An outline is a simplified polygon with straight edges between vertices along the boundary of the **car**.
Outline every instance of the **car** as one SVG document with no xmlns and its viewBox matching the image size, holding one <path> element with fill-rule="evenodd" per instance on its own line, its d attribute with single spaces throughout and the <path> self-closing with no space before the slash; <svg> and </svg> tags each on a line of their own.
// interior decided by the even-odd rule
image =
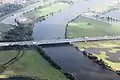
<svg viewBox="0 0 120 80">
<path fill-rule="evenodd" d="M 86 39 L 89 37 L 84 37 Z"/>
<path fill-rule="evenodd" d="M 36 44 L 36 42 L 33 42 L 33 44 Z"/>
</svg>

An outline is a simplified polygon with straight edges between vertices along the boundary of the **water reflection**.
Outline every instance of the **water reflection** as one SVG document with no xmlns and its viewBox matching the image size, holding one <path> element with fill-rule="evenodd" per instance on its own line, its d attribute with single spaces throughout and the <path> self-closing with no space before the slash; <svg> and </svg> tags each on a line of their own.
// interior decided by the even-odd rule
<svg viewBox="0 0 120 80">
<path fill-rule="evenodd" d="M 76 50 L 76 49 L 71 46 L 66 44 L 67 45 L 53 46 L 43 46 L 47 54 L 48 55 L 55 61 L 63 68 L 65 72 L 70 72 L 74 74 L 76 76 L 77 80 L 119 80 L 120 78 L 120 77 L 113 72 L 109 70 L 104 69 L 97 64 L 93 62 L 83 55 L 82 54 L 81 52 Z"/>
<path fill-rule="evenodd" d="M 39 23 L 38 25 L 38 23 L 33 26 L 37 27 L 38 28 L 34 28 L 34 32 L 33 35 L 35 40 L 45 40 L 54 39 L 58 39 L 60 36 L 61 40 L 63 38 L 65 38 L 65 30 L 64 32 L 65 28 L 66 27 L 60 27 L 65 25 L 61 24 L 47 24 Z"/>
<path fill-rule="evenodd" d="M 52 38 L 56 39 L 57 37 L 64 38 L 65 38 L 65 30 L 66 30 L 65 28 L 67 23 L 79 15 L 86 11 L 88 11 L 88 8 L 92 8 L 99 7 L 103 5 L 111 4 L 111 3 L 116 1 L 114 0 L 86 0 L 88 1 L 84 0 L 86 1 L 81 1 L 74 4 L 70 7 L 66 9 L 61 12 L 56 13 L 56 14 L 51 17 L 50 17 L 44 21 L 40 23 L 36 23 L 33 32 L 34 30 L 33 36 L 36 40 L 45 39 L 54 39 Z"/>
</svg>

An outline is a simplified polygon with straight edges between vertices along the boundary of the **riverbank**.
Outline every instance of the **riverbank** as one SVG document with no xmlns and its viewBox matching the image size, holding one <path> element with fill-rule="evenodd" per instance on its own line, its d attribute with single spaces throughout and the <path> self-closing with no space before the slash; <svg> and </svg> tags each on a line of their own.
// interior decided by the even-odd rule
<svg viewBox="0 0 120 80">
<path fill-rule="evenodd" d="M 47 55 L 45 51 L 44 51 L 42 47 L 37 47 L 37 50 L 43 58 L 49 62 L 55 69 L 57 69 L 64 75 L 69 79 L 72 80 L 76 80 L 74 75 L 73 74 L 69 72 L 65 72 L 63 68 L 55 61 L 49 56 Z"/>
<path fill-rule="evenodd" d="M 33 49 L 31 50 L 27 49 L 29 50 L 24 50 L 23 49 L 24 53 L 23 57 L 22 57 L 17 61 L 6 68 L 3 73 L 0 73 L 0 75 L 15 76 L 29 76 L 27 77 L 31 76 L 29 77 L 33 76 L 33 78 L 36 77 L 38 77 L 38 79 L 43 79 L 58 80 L 69 80 L 62 74 L 61 73 L 61 72 L 51 66 L 47 61 L 42 58 L 37 51 Z M 0 63 L 2 64 L 8 61 L 16 55 L 17 55 L 18 51 L 14 50 L 8 50 L 4 51 L 1 51 L 0 54 L 0 61 L 1 61 Z"/>
<path fill-rule="evenodd" d="M 81 16 L 78 17 L 80 18 L 75 19 L 75 20 L 68 23 L 67 30 L 67 37 L 70 38 L 84 37 L 88 37 L 101 36 L 107 36 L 120 35 L 120 33 L 119 29 L 120 29 L 119 25 L 113 25 L 103 22 L 95 20 Z"/>
<path fill-rule="evenodd" d="M 62 69 L 66 72 L 72 73 L 75 77 L 76 80 L 95 80 L 93 79 L 101 80 L 105 80 L 109 79 L 114 80 L 119 80 L 120 77 L 112 71 L 107 69 L 102 68 L 101 66 L 95 63 L 93 63 L 93 61 L 84 56 L 82 52 L 78 50 L 76 50 L 76 48 L 71 45 L 63 44 L 65 45 L 60 45 L 58 46 L 54 45 L 48 46 L 44 46 L 43 48 L 46 53 L 46 55 L 52 58 L 52 60 L 53 60 L 58 64 L 59 64 Z M 86 77 L 87 76 L 89 77 Z"/>
<path fill-rule="evenodd" d="M 75 43 L 75 45 L 79 47 L 80 50 L 85 51 L 89 53 L 91 53 L 96 56 L 99 58 L 97 59 L 102 59 L 104 61 L 110 66 L 114 69 L 112 70 L 120 70 L 120 62 L 119 57 L 120 59 L 120 52 L 119 54 L 120 49 L 120 45 L 119 47 L 120 41 L 101 41 L 99 42 L 85 42 Z"/>
<path fill-rule="evenodd" d="M 44 8 L 41 7 L 37 9 L 37 7 L 35 10 L 24 14 L 23 16 L 26 17 L 30 18 L 34 20 L 35 19 L 36 20 L 37 18 L 39 22 L 40 20 L 40 23 L 42 19 L 47 19 L 47 17 L 52 16 L 56 13 L 61 11 L 63 9 L 69 7 L 69 4 L 65 3 L 54 3 L 56 4 L 52 4 L 48 6 L 42 7 Z"/>
</svg>

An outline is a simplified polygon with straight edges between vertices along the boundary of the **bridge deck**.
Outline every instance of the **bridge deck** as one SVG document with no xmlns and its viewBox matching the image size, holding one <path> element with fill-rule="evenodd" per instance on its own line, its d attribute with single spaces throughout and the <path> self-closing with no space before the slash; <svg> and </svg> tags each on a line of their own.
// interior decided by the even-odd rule
<svg viewBox="0 0 120 80">
<path fill-rule="evenodd" d="M 120 40 L 120 36 L 116 36 L 112 37 L 114 36 L 108 36 L 110 37 L 106 36 L 105 36 L 103 37 L 89 37 L 81 38 L 67 39 L 61 39 L 51 40 L 47 40 L 33 41 L 29 41 L 15 42 L 2 42 L 1 41 L 0 46 L 4 46 L 15 45 L 39 45 L 50 44 L 54 44 L 67 43 L 81 42 L 86 41 L 95 41 L 108 40 Z"/>
</svg>

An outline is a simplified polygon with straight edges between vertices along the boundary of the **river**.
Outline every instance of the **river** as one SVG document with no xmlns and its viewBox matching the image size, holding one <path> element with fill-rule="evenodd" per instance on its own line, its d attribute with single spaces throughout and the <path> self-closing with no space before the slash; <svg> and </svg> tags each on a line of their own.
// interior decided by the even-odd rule
<svg viewBox="0 0 120 80">
<path fill-rule="evenodd" d="M 97 64 L 93 62 L 86 57 L 79 51 L 78 51 L 73 47 L 69 45 L 54 45 L 52 46 L 44 46 L 44 49 L 47 55 L 49 56 L 55 61 L 63 68 L 65 72 L 70 72 L 74 74 L 77 80 L 120 80 L 120 77 L 113 72 L 106 69 L 104 69 Z M 64 39 L 65 37 L 66 24 L 80 14 L 84 13 L 83 12 L 88 10 L 88 8 L 96 7 L 102 5 L 111 3 L 115 1 L 116 0 L 86 0 L 88 1 L 84 1 L 73 4 L 72 6 L 66 9 L 65 9 L 61 12 L 56 13 L 54 16 L 50 17 L 46 20 L 42 22 L 35 23 L 34 26 L 35 26 L 33 30 L 34 31 L 33 36 L 35 40 L 55 39 L 59 38 Z"/>
<path fill-rule="evenodd" d="M 67 44 L 63 45 L 58 45 L 60 46 L 56 45 L 48 46 L 42 46 L 44 47 L 43 49 L 47 52 L 45 53 L 49 56 L 61 66 L 65 72 L 70 72 L 74 74 L 77 80 L 119 80 L 120 78 L 118 75 L 111 71 L 103 68 L 86 57 L 82 54 L 82 52 L 75 50 L 77 49 Z"/>
<path fill-rule="evenodd" d="M 50 39 L 58 39 L 58 37 L 62 39 L 64 39 L 65 38 L 66 24 L 70 21 L 76 17 L 80 14 L 81 14 L 86 11 L 88 10 L 88 8 L 102 7 L 100 6 L 107 4 L 112 4 L 112 3 L 116 1 L 114 0 L 84 0 L 86 1 L 81 1 L 74 4 L 68 8 L 63 10 L 64 11 L 55 14 L 54 16 L 50 17 L 46 20 L 42 22 L 39 22 L 34 25 L 35 26 L 33 30 L 34 31 L 33 36 L 35 40 L 39 40 L 43 39 L 41 40 Z"/>
<path fill-rule="evenodd" d="M 104 69 L 97 64 L 93 62 L 86 57 L 79 51 L 78 51 L 73 47 L 69 45 L 54 45 L 50 46 L 46 45 L 48 46 L 44 46 L 44 49 L 47 55 L 49 56 L 61 66 L 65 72 L 70 72 L 74 74 L 76 78 L 76 80 L 119 80 L 120 78 L 118 75 L 111 71 L 110 70 Z M 90 1 L 85 1 L 77 3 L 76 3 L 70 7 L 66 9 L 61 12 L 55 14 L 54 16 L 50 17 L 46 20 L 42 22 L 39 22 L 34 25 L 35 26 L 33 36 L 35 40 L 39 40 L 56 39 L 59 37 L 59 38 L 64 39 L 65 37 L 66 24 L 77 16 L 83 12 L 88 10 L 88 8 L 90 8 L 106 4 L 113 2 L 115 1 L 113 0 L 88 0 Z"/>
</svg>

